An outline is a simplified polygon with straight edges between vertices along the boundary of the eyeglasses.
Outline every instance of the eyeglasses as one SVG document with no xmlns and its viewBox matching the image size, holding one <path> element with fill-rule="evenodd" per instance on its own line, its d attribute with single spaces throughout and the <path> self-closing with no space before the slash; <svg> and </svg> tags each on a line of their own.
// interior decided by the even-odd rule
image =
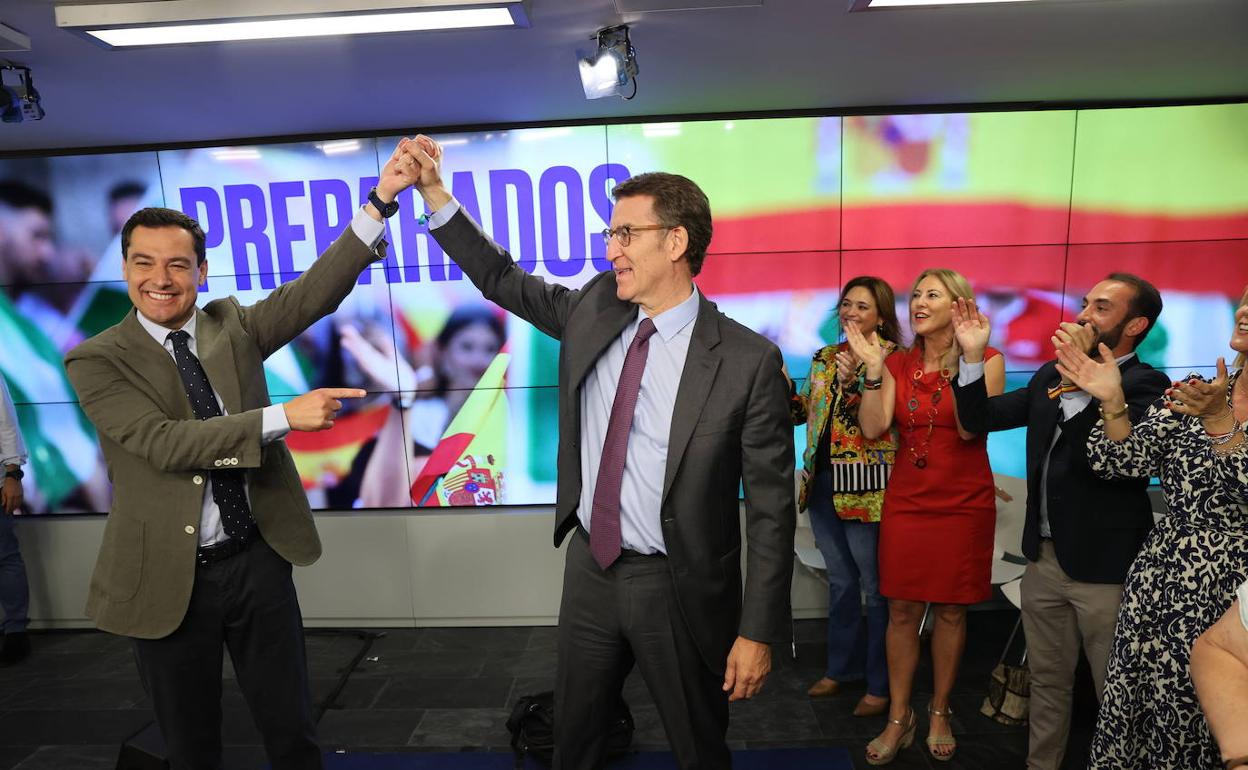
<svg viewBox="0 0 1248 770">
<path fill-rule="evenodd" d="M 672 229 L 679 226 L 671 226 L 659 224 L 657 225 L 622 225 L 613 229 L 604 229 L 601 234 L 605 243 L 609 244 L 613 237 L 617 239 L 621 247 L 625 247 L 629 246 L 634 234 L 640 232 L 657 230 Z"/>
</svg>

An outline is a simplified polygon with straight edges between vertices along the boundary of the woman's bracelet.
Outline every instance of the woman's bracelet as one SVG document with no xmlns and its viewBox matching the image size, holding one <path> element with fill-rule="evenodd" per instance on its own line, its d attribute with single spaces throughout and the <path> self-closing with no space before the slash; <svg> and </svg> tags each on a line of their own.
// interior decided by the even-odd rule
<svg viewBox="0 0 1248 770">
<path fill-rule="evenodd" d="M 1243 428 L 1237 421 L 1230 432 L 1224 434 L 1216 435 L 1206 434 L 1210 442 L 1214 447 L 1225 446 L 1233 441 L 1237 435 L 1242 434 Z"/>
<path fill-rule="evenodd" d="M 883 379 L 882 377 L 874 379 L 864 377 L 862 380 L 862 386 L 864 390 L 880 390 L 882 387 Z"/>
<path fill-rule="evenodd" d="M 1106 412 L 1103 403 L 1099 408 L 1099 410 L 1102 420 L 1107 423 L 1111 421 L 1125 416 L 1128 412 L 1128 406 L 1125 404 L 1120 408 L 1111 412 Z"/>
<path fill-rule="evenodd" d="M 1233 424 L 1237 423 L 1234 418 L 1233 411 L 1228 407 L 1226 411 L 1212 417 L 1201 417 L 1201 422 L 1207 434 L 1212 436 L 1225 434 L 1217 434 L 1209 430 L 1209 424 L 1220 421 L 1225 418 L 1230 417 Z"/>
</svg>

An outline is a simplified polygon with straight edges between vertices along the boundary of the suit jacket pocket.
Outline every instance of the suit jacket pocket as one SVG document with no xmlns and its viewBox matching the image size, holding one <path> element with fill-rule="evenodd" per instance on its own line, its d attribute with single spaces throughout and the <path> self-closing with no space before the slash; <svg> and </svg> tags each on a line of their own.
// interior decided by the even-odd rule
<svg viewBox="0 0 1248 770">
<path fill-rule="evenodd" d="M 693 433 L 693 437 L 711 435 L 731 431 L 739 431 L 743 421 L 744 410 L 737 410 L 728 415 L 701 419 L 697 424 Z"/>
<path fill-rule="evenodd" d="M 109 522 L 106 528 L 93 581 L 109 600 L 115 602 L 126 602 L 132 600 L 138 592 L 144 567 L 145 526 L 143 522 L 116 519 Z"/>
</svg>

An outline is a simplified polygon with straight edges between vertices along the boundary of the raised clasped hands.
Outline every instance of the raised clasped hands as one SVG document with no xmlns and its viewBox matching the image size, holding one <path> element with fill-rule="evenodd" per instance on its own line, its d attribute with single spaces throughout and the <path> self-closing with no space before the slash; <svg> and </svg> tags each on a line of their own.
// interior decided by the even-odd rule
<svg viewBox="0 0 1248 770">
<path fill-rule="evenodd" d="M 1122 399 L 1121 376 L 1117 362 L 1111 350 L 1103 342 L 1097 345 L 1100 361 L 1092 359 L 1085 351 L 1069 341 L 1057 340 L 1055 344 L 1057 359 L 1057 369 L 1064 381 L 1072 382 L 1085 392 L 1104 403 Z"/>
<path fill-rule="evenodd" d="M 962 352 L 962 357 L 969 363 L 978 363 L 982 361 L 990 336 L 991 328 L 989 320 L 985 314 L 979 310 L 975 301 L 959 297 L 952 307 L 952 320 L 955 338 Z"/>
<path fill-rule="evenodd" d="M 378 196 L 385 202 L 392 201 L 399 193 L 415 184 L 421 171 L 420 165 L 412 156 L 410 151 L 415 145 L 414 139 L 403 137 L 382 169 L 377 185 Z"/>
<path fill-rule="evenodd" d="M 1204 418 L 1225 417 L 1230 409 L 1227 399 L 1228 373 L 1224 358 L 1218 357 L 1216 365 L 1217 376 L 1209 383 L 1195 378 L 1173 383 L 1172 387 L 1165 391 L 1166 406 L 1173 411 L 1182 414 Z"/>
<path fill-rule="evenodd" d="M 843 325 L 849 347 L 849 352 L 855 360 L 852 371 L 856 371 L 858 361 L 866 365 L 867 377 L 877 378 L 881 375 L 883 366 L 883 352 L 879 345 L 866 338 L 856 324 L 851 323 Z M 841 359 L 841 353 L 837 353 L 838 369 L 842 368 Z"/>
</svg>

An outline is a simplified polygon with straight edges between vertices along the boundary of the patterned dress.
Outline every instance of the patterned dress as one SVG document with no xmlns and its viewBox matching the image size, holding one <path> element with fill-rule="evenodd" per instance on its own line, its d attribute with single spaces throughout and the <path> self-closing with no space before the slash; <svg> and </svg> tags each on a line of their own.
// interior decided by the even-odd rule
<svg viewBox="0 0 1248 770">
<path fill-rule="evenodd" d="M 1105 477 L 1159 477 L 1170 513 L 1153 529 L 1127 575 L 1089 766 L 1090 770 L 1195 770 L 1220 767 L 1219 752 L 1200 709 L 1190 675 L 1189 658 L 1192 642 L 1224 613 L 1233 601 L 1237 586 L 1248 577 L 1248 446 L 1227 457 L 1216 457 L 1199 419 L 1170 412 L 1159 400 L 1123 443 L 1107 440 L 1099 423 L 1089 436 L 1089 461 L 1094 471 Z"/>
</svg>

